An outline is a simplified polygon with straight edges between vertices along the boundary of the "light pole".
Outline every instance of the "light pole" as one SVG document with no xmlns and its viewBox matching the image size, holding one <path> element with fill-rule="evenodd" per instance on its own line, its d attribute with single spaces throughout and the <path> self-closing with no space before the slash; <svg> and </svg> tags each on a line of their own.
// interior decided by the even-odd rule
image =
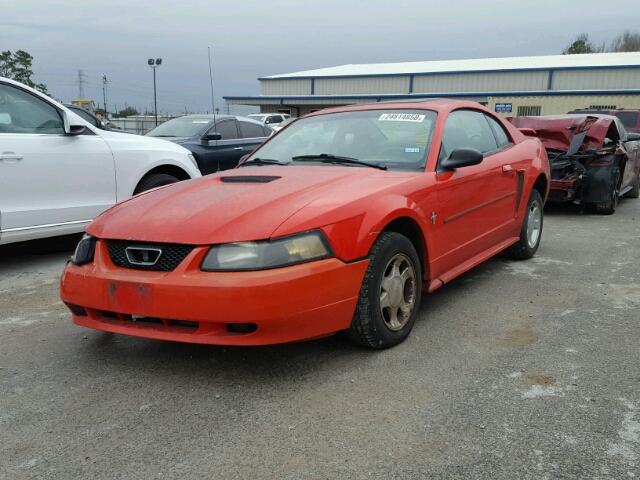
<svg viewBox="0 0 640 480">
<path fill-rule="evenodd" d="M 154 97 L 154 107 L 155 125 L 158 126 L 157 105 L 156 81 L 156 69 L 160 66 L 162 62 L 162 58 L 155 58 L 157 59 L 150 58 L 148 60 L 148 64 L 153 70 Z"/>
</svg>

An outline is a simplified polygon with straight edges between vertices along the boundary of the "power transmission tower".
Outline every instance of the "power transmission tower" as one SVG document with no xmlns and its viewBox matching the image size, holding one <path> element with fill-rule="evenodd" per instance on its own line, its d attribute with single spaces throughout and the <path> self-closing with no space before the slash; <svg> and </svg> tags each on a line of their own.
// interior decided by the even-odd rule
<svg viewBox="0 0 640 480">
<path fill-rule="evenodd" d="M 106 93 L 108 81 L 106 74 L 102 75 L 103 95 L 103 103 L 105 118 L 108 118 L 107 109 L 107 97 Z"/>
<path fill-rule="evenodd" d="M 78 77 L 77 81 L 78 85 L 78 98 L 80 99 L 84 99 L 84 86 L 86 82 L 86 75 L 81 68 L 78 71 Z"/>
</svg>

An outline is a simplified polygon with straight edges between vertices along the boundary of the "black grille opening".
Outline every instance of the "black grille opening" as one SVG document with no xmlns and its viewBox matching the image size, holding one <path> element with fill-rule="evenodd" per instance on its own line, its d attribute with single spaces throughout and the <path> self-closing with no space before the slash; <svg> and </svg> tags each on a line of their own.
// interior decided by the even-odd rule
<svg viewBox="0 0 640 480">
<path fill-rule="evenodd" d="M 107 247 L 111 261 L 116 265 L 120 267 L 140 270 L 161 271 L 173 271 L 186 257 L 195 247 L 194 245 L 159 243 L 148 243 L 113 240 L 107 240 Z M 127 256 L 127 249 L 132 246 L 136 252 L 130 250 Z M 148 249 L 149 255 L 141 255 L 140 252 L 144 253 Z"/>
<path fill-rule="evenodd" d="M 87 312 L 84 307 L 73 304 L 66 303 L 67 306 L 74 315 L 79 316 L 88 316 Z"/>
<path fill-rule="evenodd" d="M 197 330 L 199 326 L 199 323 L 194 321 L 178 320 L 168 320 L 168 326 L 171 328 L 177 328 L 187 330 Z"/>
<path fill-rule="evenodd" d="M 257 325 L 254 323 L 227 323 L 227 331 L 231 333 L 246 334 L 254 332 L 257 330 Z"/>
</svg>

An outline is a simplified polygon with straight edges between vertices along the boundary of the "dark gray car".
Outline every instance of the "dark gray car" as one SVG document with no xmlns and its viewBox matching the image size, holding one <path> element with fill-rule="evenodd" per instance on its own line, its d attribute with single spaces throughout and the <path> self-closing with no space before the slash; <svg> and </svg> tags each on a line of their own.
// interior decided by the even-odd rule
<svg viewBox="0 0 640 480">
<path fill-rule="evenodd" d="M 202 115 L 188 115 L 170 120 L 149 131 L 146 135 L 156 137 L 165 138 L 181 145 L 191 151 L 195 158 L 202 174 L 208 174 L 227 169 L 234 168 L 238 164 L 241 157 L 249 153 L 262 143 L 272 134 L 273 130 L 251 119 L 237 116 L 223 115 Z"/>
</svg>

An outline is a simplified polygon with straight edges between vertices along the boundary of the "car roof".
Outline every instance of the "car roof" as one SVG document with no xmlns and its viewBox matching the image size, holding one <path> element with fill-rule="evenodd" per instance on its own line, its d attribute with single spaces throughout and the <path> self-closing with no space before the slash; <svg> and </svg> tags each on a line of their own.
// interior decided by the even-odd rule
<svg viewBox="0 0 640 480">
<path fill-rule="evenodd" d="M 175 118 L 198 119 L 204 119 L 213 121 L 214 120 L 229 119 L 233 119 L 245 121 L 258 124 L 262 126 L 262 124 L 249 117 L 223 114 L 216 114 L 215 116 L 212 114 L 191 114 L 187 115 L 180 116 Z"/>
<path fill-rule="evenodd" d="M 431 99 L 403 99 L 388 101 L 367 103 L 336 107 L 320 110 L 304 116 L 312 116 L 330 113 L 336 113 L 352 111 L 376 110 L 389 109 L 405 109 L 430 110 L 438 112 L 450 110 L 454 108 L 469 108 L 489 111 L 488 109 L 477 102 L 466 100 L 460 100 L 445 98 L 435 98 Z"/>
</svg>

